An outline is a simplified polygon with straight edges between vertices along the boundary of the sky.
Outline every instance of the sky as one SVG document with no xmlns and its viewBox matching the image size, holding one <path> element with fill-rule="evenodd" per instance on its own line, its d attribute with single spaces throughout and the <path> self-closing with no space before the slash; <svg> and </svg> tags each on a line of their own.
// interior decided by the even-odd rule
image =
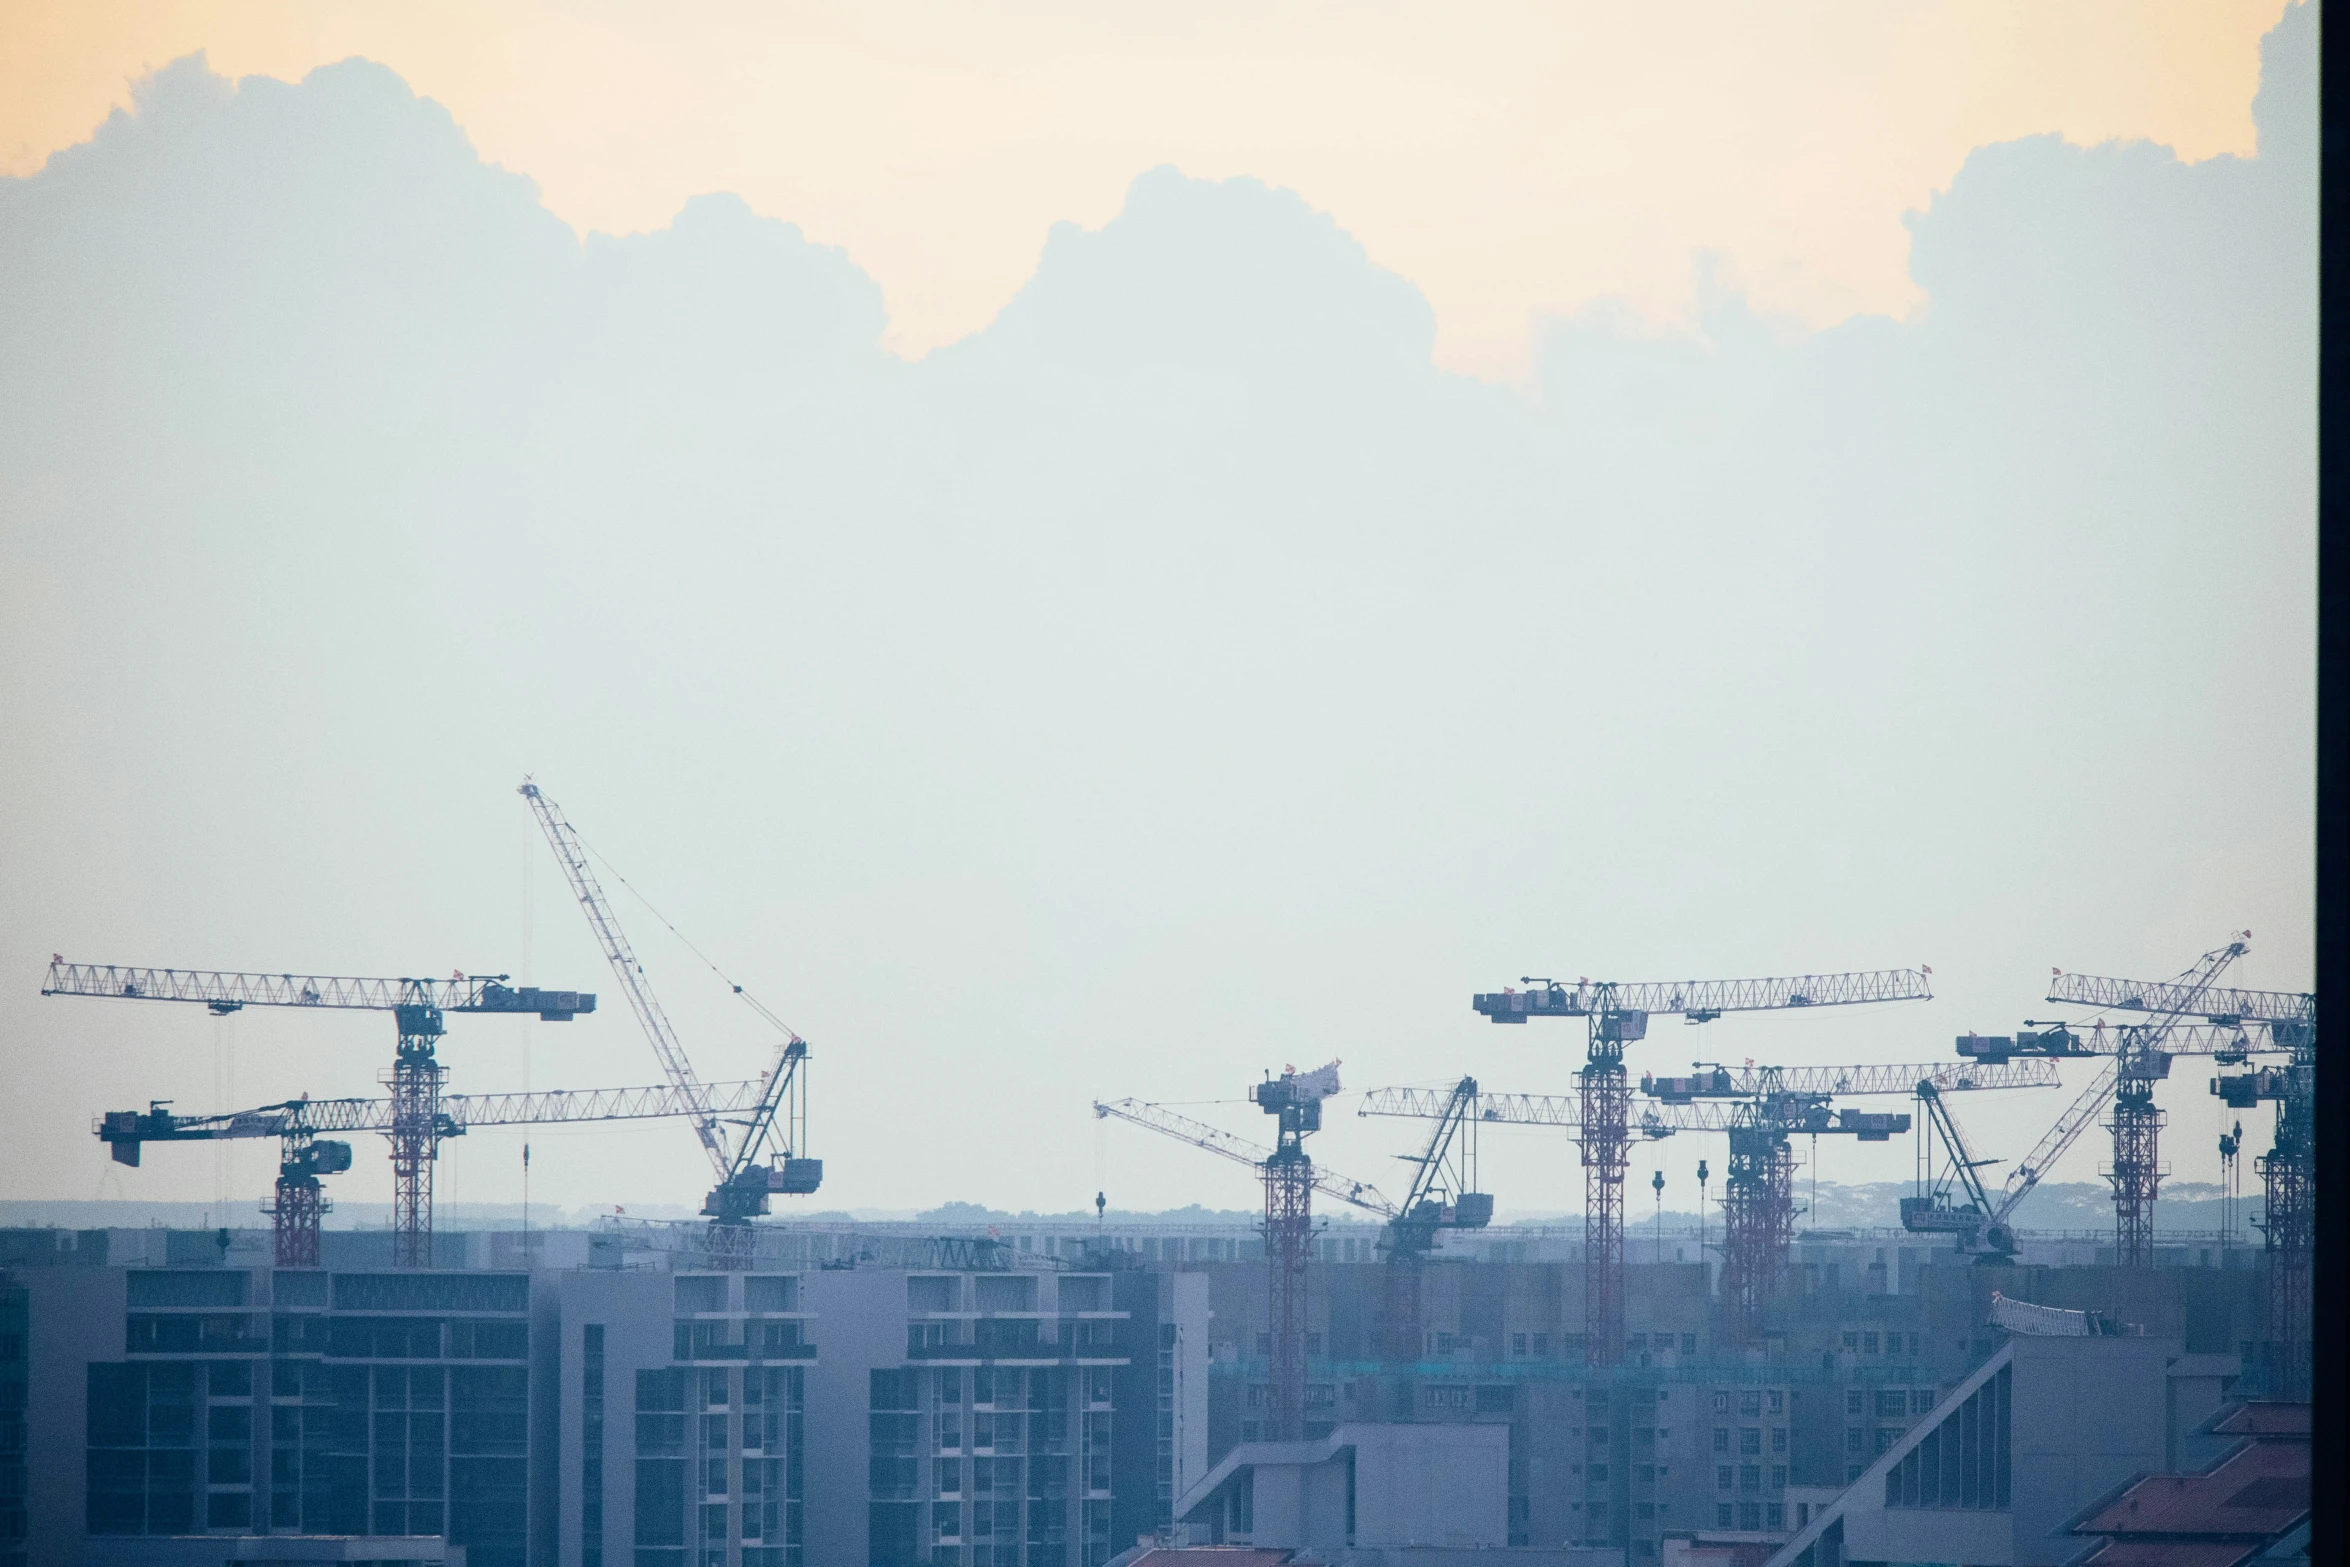
<svg viewBox="0 0 2350 1567">
<path fill-rule="evenodd" d="M 723 190 L 848 252 L 883 291 L 888 349 L 912 358 L 982 329 L 1028 279 L 1052 223 L 1098 227 L 1115 215 L 1136 172 L 1169 163 L 1198 178 L 1252 177 L 1297 191 L 1423 292 L 1436 313 L 1439 367 L 1523 382 L 1538 325 L 1614 297 L 1657 324 L 1686 323 L 1694 306 L 1688 256 L 1711 251 L 1760 309 L 1818 328 L 1865 311 L 1899 316 L 1920 305 L 1900 216 L 1946 186 L 1973 147 L 2035 133 L 2160 142 L 2190 161 L 2252 152 L 2258 39 L 2279 17 L 2280 0 L 2116 0 L 2062 5 L 1837 1 L 1757 8 L 1716 0 L 1671 5 L 1343 3 L 760 4 L 737 0 L 686 7 L 514 0 L 388 6 L 340 0 L 131 0 L 99 5 L 9 0 L 11 48 L 0 55 L 0 173 L 33 174 L 53 151 L 78 141 L 150 71 L 200 49 L 222 75 L 292 79 L 353 54 L 381 62 L 450 111 L 484 159 L 535 179 L 548 209 L 580 234 L 656 232 L 693 196 Z"/>
<path fill-rule="evenodd" d="M 1092 1099 L 1139 1096 L 1252 1132 L 1249 1081 L 1336 1058 L 1350 1087 L 1457 1078 L 1533 1093 L 1570 1087 L 1578 1037 L 1484 1025 L 1467 996 L 1531 973 L 1652 980 L 1931 965 L 1934 1002 L 1660 1028 L 1634 1066 L 1945 1059 L 1954 1035 L 2044 1015 L 2048 969 L 2159 977 L 2250 928 L 2243 984 L 2310 983 L 2314 508 L 2315 12 L 2067 11 L 2045 56 L 1999 57 L 2025 13 L 1961 12 L 1984 54 L 1871 33 L 1858 9 L 1713 65 L 1701 25 L 1633 38 L 1590 16 L 1541 137 L 1492 119 L 1446 133 L 1516 154 L 1449 181 L 1311 104 L 1372 54 L 1436 71 L 1400 7 L 1335 41 L 1189 35 L 1216 72 L 1253 58 L 1309 137 L 1202 111 L 1226 161 L 1116 128 L 1145 107 L 1106 64 L 1025 131 L 972 109 L 946 142 L 990 177 L 957 179 L 868 131 L 877 109 L 844 68 L 820 103 L 758 75 L 780 43 L 640 49 L 632 10 L 496 13 L 472 35 L 431 9 L 370 44 L 331 6 L 272 33 L 251 7 L 36 17 L 53 67 L 0 186 L 0 976 L 0 1196 L 226 1197 L 267 1187 L 270 1150 L 157 1150 L 138 1172 L 106 1165 L 89 1118 L 159 1097 L 188 1109 L 373 1091 L 393 1043 L 387 1018 L 40 998 L 48 958 L 313 973 L 500 972 L 605 998 L 574 1024 L 458 1019 L 443 1049 L 454 1091 L 643 1083 L 655 1069 L 514 786 L 531 774 L 670 923 L 807 1037 L 826 1208 L 1247 1206 L 1249 1172 L 1091 1116 Z M 709 1177 L 682 1126 L 531 1132 L 533 1195 L 555 1205 L 694 1201 Z M 623 895 L 620 911 L 703 1076 L 751 1076 L 775 1040 L 661 920 Z M 703 118 L 602 185 L 559 145 L 691 102 L 816 182 L 802 189 L 695 152 Z M 1777 195 L 1734 164 L 1708 192 L 1668 108 L 1709 70 L 1741 76 Z M 945 80 L 987 82 L 1022 28 L 1143 67 L 1165 59 L 1139 10 L 1100 34 L 1014 12 L 1000 38 L 902 45 Z M 1572 1149 L 1530 1132 L 1486 1144 L 1503 1217 L 1579 1207 Z M 1878 104 L 1972 106 L 1913 136 L 1818 116 L 1813 74 L 1840 59 Z M 2216 1179 L 2218 1107 L 2190 1062 L 2162 1090 L 2177 1178 Z M 479 1132 L 443 1153 L 442 1198 L 518 1198 L 523 1134 Z M 1326 1164 L 1380 1182 L 1415 1130 L 1338 1113 L 1318 1141 Z M 1977 1145 L 2012 1159 L 2057 1113 L 2043 1094 L 1963 1106 Z M 1657 119 L 1594 135 L 1572 71 L 1644 81 Z M 1900 1181 L 1912 1147 L 1823 1148 L 1828 1179 Z M 1481 15 L 1532 82 L 1544 23 Z M 1705 1146 L 1679 1138 L 1636 1155 L 1683 1191 Z M 336 1187 L 354 1205 L 389 1194 L 381 1148 Z M 641 95 L 575 63 L 598 49 L 634 60 Z M 885 236 L 955 234 L 924 266 Z M 1117 169 L 1105 197 L 1067 171 L 1089 156 Z M 2096 1132 L 2054 1174 L 2095 1180 Z"/>
</svg>

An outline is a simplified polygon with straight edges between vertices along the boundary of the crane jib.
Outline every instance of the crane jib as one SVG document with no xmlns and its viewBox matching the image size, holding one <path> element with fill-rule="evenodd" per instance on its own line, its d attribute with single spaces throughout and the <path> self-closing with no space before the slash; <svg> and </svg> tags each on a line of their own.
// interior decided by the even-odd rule
<svg viewBox="0 0 2350 1567">
<path fill-rule="evenodd" d="M 1533 1017 L 1591 1018 L 1638 1014 L 1680 1014 L 1694 1021 L 1707 1021 L 1727 1012 L 1931 999 L 1930 981 L 1924 970 L 1900 969 L 1736 980 L 1689 980 L 1650 982 L 1526 981 L 1527 989 L 1475 994 L 1472 1007 L 1494 1023 L 1517 1024 Z"/>
<path fill-rule="evenodd" d="M 197 1002 L 222 1015 L 251 1005 L 387 1011 L 422 1006 L 448 1013 L 536 1015 L 543 1021 L 568 1021 L 576 1014 L 594 1012 L 597 998 L 590 992 L 507 986 L 504 976 L 454 976 L 442 980 L 203 971 L 128 965 L 71 963 L 54 958 L 41 994 Z"/>
</svg>

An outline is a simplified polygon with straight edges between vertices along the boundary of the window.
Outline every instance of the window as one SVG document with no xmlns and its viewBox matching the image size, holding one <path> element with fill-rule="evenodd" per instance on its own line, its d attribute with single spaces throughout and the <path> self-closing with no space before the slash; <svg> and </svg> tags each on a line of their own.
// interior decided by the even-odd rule
<svg viewBox="0 0 2350 1567">
<path fill-rule="evenodd" d="M 1768 1503 L 1766 1507 L 1767 1527 L 1774 1531 L 1784 1529 L 1784 1505 L 1780 1503 Z"/>
<path fill-rule="evenodd" d="M 1857 1464 L 1850 1464 L 1847 1468 L 1847 1479 L 1848 1483 L 1859 1479 L 1862 1472 L 1862 1466 Z"/>
<path fill-rule="evenodd" d="M 1761 1394 L 1759 1390 L 1741 1390 L 1739 1401 L 1739 1411 L 1742 1416 L 1750 1418 L 1759 1416 L 1761 1412 Z"/>
<path fill-rule="evenodd" d="M 603 1457 L 605 1362 L 604 1325 L 585 1324 L 582 1331 L 582 1460 L 580 1496 L 583 1567 L 603 1567 Z"/>
<path fill-rule="evenodd" d="M 1727 1490 L 1731 1488 L 1734 1482 L 1734 1472 L 1731 1465 L 1716 1465 L 1716 1483 L 1717 1489 Z"/>
<path fill-rule="evenodd" d="M 1591 1464 L 1588 1469 L 1588 1478 L 1591 1483 L 1600 1484 L 1607 1482 L 1609 1478 L 1609 1467 L 1604 1464 Z"/>
<path fill-rule="evenodd" d="M 1771 1389 L 1767 1395 L 1767 1406 L 1770 1413 L 1776 1415 L 1784 1413 L 1786 1398 L 1786 1392 L 1782 1389 Z"/>
<path fill-rule="evenodd" d="M 1761 1483 L 1760 1465 L 1744 1464 L 1739 1468 L 1739 1488 L 1744 1491 L 1756 1491 L 1760 1489 Z"/>
<path fill-rule="evenodd" d="M 1920 1388 L 1911 1390 L 1911 1414 L 1924 1414 L 1931 1410 L 1936 1400 L 1933 1389 Z"/>
<path fill-rule="evenodd" d="M 1919 1355 L 1921 1351 L 1920 1335 L 1914 1332 L 1908 1335 L 1908 1350 L 1913 1357 Z"/>
<path fill-rule="evenodd" d="M 1742 1455 L 1759 1455 L 1761 1451 L 1761 1429 L 1747 1426 L 1740 1431 L 1739 1442 L 1739 1450 Z"/>
<path fill-rule="evenodd" d="M 1776 1454 L 1785 1453 L 1788 1449 L 1788 1431 L 1785 1426 L 1771 1428 L 1771 1451 Z"/>
<path fill-rule="evenodd" d="M 1655 1476 L 1655 1466 L 1644 1464 L 1635 1466 L 1634 1477 L 1639 1483 L 1653 1483 Z"/>
<path fill-rule="evenodd" d="M 1730 1431 L 1726 1428 L 1716 1427 L 1713 1432 L 1713 1441 L 1712 1450 L 1718 1454 L 1727 1454 L 1730 1450 Z"/>
<path fill-rule="evenodd" d="M 1734 1528 L 1734 1507 L 1728 1503 L 1721 1503 L 1716 1506 L 1716 1527 L 1723 1529 Z"/>
<path fill-rule="evenodd" d="M 1925 1434 L 1886 1475 L 1887 1507 L 2004 1508 L 2010 1504 L 2009 1402 L 2011 1373 L 2004 1368 Z"/>
<path fill-rule="evenodd" d="M 1842 1334 L 1843 1346 L 1846 1351 L 1857 1352 L 1859 1348 L 1859 1335 L 1857 1331 L 1847 1331 Z"/>
<path fill-rule="evenodd" d="M 1514 1357 L 1523 1358 L 1528 1354 L 1528 1336 L 1523 1333 L 1513 1333 L 1511 1339 L 1512 1353 Z"/>
<path fill-rule="evenodd" d="M 1739 1528 L 1751 1532 L 1760 1530 L 1762 1517 L 1760 1503 L 1740 1503 L 1739 1508 Z"/>
<path fill-rule="evenodd" d="M 1538 1333 L 1533 1336 L 1533 1352 L 1536 1357 L 1546 1357 L 1549 1352 L 1549 1336 L 1545 1333 Z"/>
<path fill-rule="evenodd" d="M 1696 1335 L 1692 1333 L 1683 1333 L 1681 1336 L 1680 1349 L 1683 1354 L 1694 1354 L 1696 1350 Z"/>
<path fill-rule="evenodd" d="M 1859 1389 L 1850 1389 L 1846 1395 L 1846 1414 L 1857 1416 L 1865 1413 L 1865 1393 Z"/>
<path fill-rule="evenodd" d="M 1880 1335 L 1876 1332 L 1871 1331 L 1863 1334 L 1862 1352 L 1871 1355 L 1879 1354 L 1880 1349 Z"/>
<path fill-rule="evenodd" d="M 1898 1433 L 1888 1428 L 1880 1428 L 1875 1431 L 1874 1444 L 1874 1452 L 1881 1455 L 1889 1448 L 1893 1439 Z"/>
<path fill-rule="evenodd" d="M 1866 1439 L 1863 1429 L 1858 1427 L 1847 1428 L 1846 1445 L 1847 1453 L 1858 1453 L 1863 1451 Z"/>
<path fill-rule="evenodd" d="M 727 1279 L 722 1275 L 677 1275 L 674 1280 L 676 1310 L 682 1314 L 711 1313 L 724 1312 L 727 1308 Z"/>
<path fill-rule="evenodd" d="M 1647 1348 L 1647 1336 L 1644 1332 L 1629 1335 L 1626 1348 L 1631 1351 L 1640 1351 Z"/>
<path fill-rule="evenodd" d="M 1875 1400 L 1875 1415 L 1881 1419 L 1897 1419 L 1905 1416 L 1908 1408 L 1908 1396 L 1906 1391 L 1901 1389 L 1882 1389 L 1877 1392 Z"/>
<path fill-rule="evenodd" d="M 1725 1390 L 1715 1390 L 1712 1395 L 1712 1410 L 1718 1414 L 1726 1414 L 1729 1410 L 1729 1393 Z"/>
<path fill-rule="evenodd" d="M 1771 1475 L 1770 1484 L 1773 1489 L 1782 1489 L 1788 1484 L 1788 1470 L 1786 1465 L 1774 1465 L 1771 1469 Z"/>
</svg>

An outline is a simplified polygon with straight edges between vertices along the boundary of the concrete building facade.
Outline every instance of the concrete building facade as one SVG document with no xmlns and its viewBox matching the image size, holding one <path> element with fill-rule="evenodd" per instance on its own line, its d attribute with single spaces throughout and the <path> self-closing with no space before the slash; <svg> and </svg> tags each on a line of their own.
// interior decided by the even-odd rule
<svg viewBox="0 0 2350 1567">
<path fill-rule="evenodd" d="M 856 1252 L 733 1275 L 697 1272 L 692 1254 L 623 1247 L 601 1233 L 462 1237 L 445 1257 L 487 1264 L 406 1274 L 366 1266 L 283 1272 L 254 1264 L 239 1238 L 157 1232 L 1 1235 L 0 1418 L 0 1531 L 21 1495 L 25 1562 L 94 1561 L 88 1542 L 292 1533 L 440 1542 L 475 1561 L 546 1567 L 766 1567 L 918 1562 L 943 1567 L 1091 1567 L 1175 1525 L 1186 1492 L 1263 1431 L 1267 1270 L 1193 1236 L 1171 1257 L 1037 1248 L 997 1268 L 851 1265 Z M 2007 1342 L 1985 1319 L 1990 1290 L 2135 1321 L 2178 1353 L 2156 1381 L 2153 1428 L 2171 1442 L 2236 1386 L 2244 1343 L 2260 1338 L 2260 1276 L 2237 1269 L 1988 1268 L 1874 1258 L 1870 1248 L 1799 1265 L 1752 1345 L 1727 1341 L 1702 1263 L 1635 1263 L 1621 1365 L 1586 1365 L 1577 1264 L 1442 1259 L 1421 1269 L 1420 1359 L 1383 1360 L 1386 1276 L 1378 1261 L 1317 1264 L 1310 1280 L 1308 1443 L 1347 1429 L 1438 1427 L 1499 1458 L 1499 1546 L 1608 1552 L 1633 1567 L 1699 1546 L 1775 1550 L 1914 1433 Z M 23 1443 L 8 1448 L 8 1313 L 22 1310 Z"/>
</svg>

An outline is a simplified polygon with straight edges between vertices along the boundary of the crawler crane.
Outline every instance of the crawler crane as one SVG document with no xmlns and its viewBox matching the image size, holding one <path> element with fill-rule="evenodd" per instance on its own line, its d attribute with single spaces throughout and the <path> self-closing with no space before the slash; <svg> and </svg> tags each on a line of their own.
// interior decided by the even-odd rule
<svg viewBox="0 0 2350 1567">
<path fill-rule="evenodd" d="M 768 1212 L 771 1193 L 810 1195 L 822 1184 L 822 1161 L 806 1157 L 805 1041 L 736 985 L 734 991 L 785 1036 L 762 1097 L 745 1117 L 727 1117 L 696 1075 L 590 865 L 587 848 L 558 806 L 527 778 L 517 789 L 530 805 L 605 956 L 695 1130 L 718 1180 L 704 1201 L 712 1266 L 723 1270 L 748 1267 L 753 1248 L 752 1219 Z"/>
</svg>

